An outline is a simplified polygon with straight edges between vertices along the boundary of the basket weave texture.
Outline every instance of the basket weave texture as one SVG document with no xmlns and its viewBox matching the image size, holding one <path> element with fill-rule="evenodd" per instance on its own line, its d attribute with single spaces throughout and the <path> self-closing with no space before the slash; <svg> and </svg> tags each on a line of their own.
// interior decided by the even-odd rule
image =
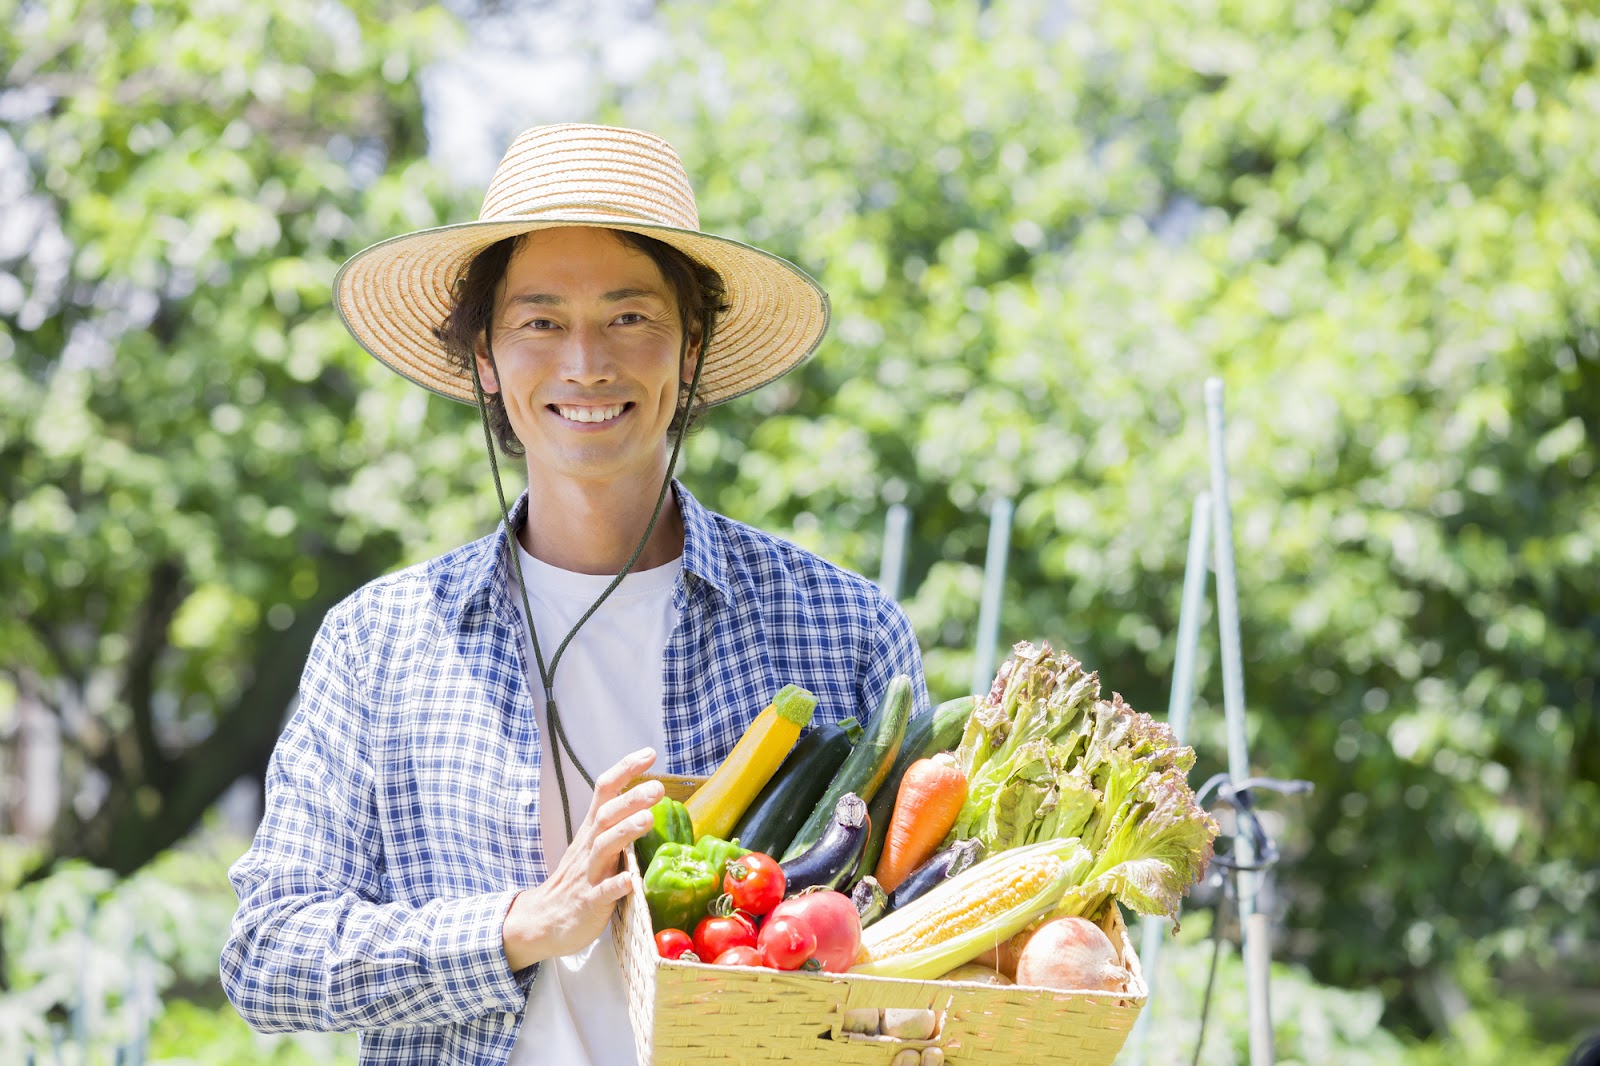
<svg viewBox="0 0 1600 1066">
<path fill-rule="evenodd" d="M 949 1065 L 1048 1063 L 1070 1066 L 1111 1066 L 1147 997 L 1147 987 L 1119 908 L 1113 902 L 1100 920 L 1132 976 L 1125 992 L 1113 994 L 836 974 L 787 972 L 663 960 L 657 954 L 636 858 L 630 848 L 626 857 L 634 888 L 621 904 L 613 929 L 625 984 L 639 1062 L 656 1066 L 768 1061 L 835 1066 L 887 1066 L 901 1049 L 940 1046 Z M 843 1010 L 868 1007 L 926 1009 L 943 1012 L 941 1028 L 931 1041 L 903 1041 L 841 1033 Z M 682 799 L 700 778 L 663 779 L 669 794 Z"/>
</svg>

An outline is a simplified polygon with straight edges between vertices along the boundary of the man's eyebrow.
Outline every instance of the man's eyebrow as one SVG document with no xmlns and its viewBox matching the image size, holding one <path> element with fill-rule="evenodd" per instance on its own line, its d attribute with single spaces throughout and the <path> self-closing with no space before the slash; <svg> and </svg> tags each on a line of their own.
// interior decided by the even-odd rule
<svg viewBox="0 0 1600 1066">
<path fill-rule="evenodd" d="M 652 289 L 624 288 L 602 294 L 602 300 L 606 302 L 618 302 L 623 300 L 643 297 L 661 299 L 665 299 L 662 294 Z"/>
<path fill-rule="evenodd" d="M 560 295 L 541 293 L 522 293 L 510 298 L 508 304 L 513 306 L 528 304 L 543 306 L 560 306 L 566 302 Z M 643 297 L 664 300 L 664 296 L 655 290 L 638 288 L 623 288 L 602 294 L 601 298 L 603 302 L 612 303 L 624 300 Z"/>
</svg>

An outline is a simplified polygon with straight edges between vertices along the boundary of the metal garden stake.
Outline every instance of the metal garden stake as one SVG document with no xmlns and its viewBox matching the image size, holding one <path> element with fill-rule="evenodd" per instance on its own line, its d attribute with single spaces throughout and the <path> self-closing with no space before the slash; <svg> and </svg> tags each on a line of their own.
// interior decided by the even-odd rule
<svg viewBox="0 0 1600 1066">
<path fill-rule="evenodd" d="M 1175 653 L 1173 680 L 1169 698 L 1168 721 L 1178 745 L 1187 743 L 1187 727 L 1194 694 L 1194 679 L 1200 627 L 1206 593 L 1211 512 L 1209 493 L 1201 492 L 1196 497 L 1193 507 Z M 1159 948 L 1168 923 L 1162 917 L 1150 916 L 1143 919 L 1140 957 L 1152 997 Z M 1145 1038 L 1150 1016 L 1149 1001 L 1141 1013 L 1131 1035 L 1133 1066 L 1142 1066 L 1145 1052 Z"/>
<path fill-rule="evenodd" d="M 995 671 L 995 659 L 1011 524 L 1014 511 L 1013 500 L 1001 497 L 992 504 L 973 669 L 971 692 L 981 697 L 990 690 Z"/>
<path fill-rule="evenodd" d="M 910 521 L 910 510 L 902 503 L 894 503 L 887 509 L 880 569 L 879 584 L 888 598 L 893 601 L 898 601 L 904 576 Z"/>
<path fill-rule="evenodd" d="M 1228 745 L 1228 772 L 1233 782 L 1244 783 L 1250 776 L 1245 717 L 1245 700 L 1225 434 L 1223 381 L 1214 377 L 1204 383 L 1209 443 L 1213 526 L 1221 662 Z M 1272 1066 L 1274 1059 L 1269 989 L 1271 950 L 1269 916 L 1258 911 L 1258 893 L 1263 875 L 1250 868 L 1237 870 L 1238 906 L 1248 1002 L 1250 1066 Z M 1254 866 L 1259 861 L 1252 839 L 1240 828 L 1235 835 L 1234 858 L 1244 867 Z M 1240 801 L 1248 802 L 1244 791 Z"/>
</svg>

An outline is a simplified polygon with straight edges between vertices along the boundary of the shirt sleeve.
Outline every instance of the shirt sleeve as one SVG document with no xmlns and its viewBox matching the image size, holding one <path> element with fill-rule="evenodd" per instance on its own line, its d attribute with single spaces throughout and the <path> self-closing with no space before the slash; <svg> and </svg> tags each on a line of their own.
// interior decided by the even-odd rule
<svg viewBox="0 0 1600 1066">
<path fill-rule="evenodd" d="M 513 975 L 502 949 L 502 924 L 516 891 L 430 901 L 418 906 L 386 900 L 383 854 L 372 772 L 362 747 L 369 728 L 362 686 L 337 609 L 324 622 L 309 654 L 297 705 L 268 763 L 264 817 L 250 848 L 228 871 L 240 903 L 221 956 L 221 981 L 236 1010 L 258 1032 L 345 1031 L 403 1025 L 434 1025 L 471 1020 L 493 1012 L 520 1011 L 536 967 Z"/>
<path fill-rule="evenodd" d="M 869 642 L 867 658 L 858 672 L 856 700 L 867 716 L 862 718 L 863 724 L 876 714 L 890 683 L 896 675 L 905 674 L 911 678 L 913 695 L 912 713 L 926 709 L 930 703 L 919 646 L 908 617 L 898 603 L 880 593 L 877 598 L 874 640 Z"/>
</svg>

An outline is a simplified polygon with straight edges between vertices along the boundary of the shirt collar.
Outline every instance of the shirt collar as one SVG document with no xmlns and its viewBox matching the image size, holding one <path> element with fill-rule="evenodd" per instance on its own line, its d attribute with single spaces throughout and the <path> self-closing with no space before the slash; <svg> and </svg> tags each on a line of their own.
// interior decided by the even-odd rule
<svg viewBox="0 0 1600 1066">
<path fill-rule="evenodd" d="M 673 483 L 681 515 L 685 524 L 684 570 L 703 580 L 726 600 L 733 596 L 727 568 L 727 550 L 722 531 L 711 512 L 704 508 L 684 486 L 675 479 Z"/>
<path fill-rule="evenodd" d="M 725 539 L 713 515 L 675 478 L 673 486 L 685 529 L 683 572 L 702 580 L 725 599 L 730 599 L 732 594 L 727 568 Z M 494 534 L 483 541 L 486 550 L 480 561 L 469 587 L 476 591 L 508 588 L 509 579 L 507 526 L 502 522 Z M 529 505 L 529 497 L 526 489 L 509 509 L 510 528 L 517 529 L 524 523 Z"/>
</svg>

